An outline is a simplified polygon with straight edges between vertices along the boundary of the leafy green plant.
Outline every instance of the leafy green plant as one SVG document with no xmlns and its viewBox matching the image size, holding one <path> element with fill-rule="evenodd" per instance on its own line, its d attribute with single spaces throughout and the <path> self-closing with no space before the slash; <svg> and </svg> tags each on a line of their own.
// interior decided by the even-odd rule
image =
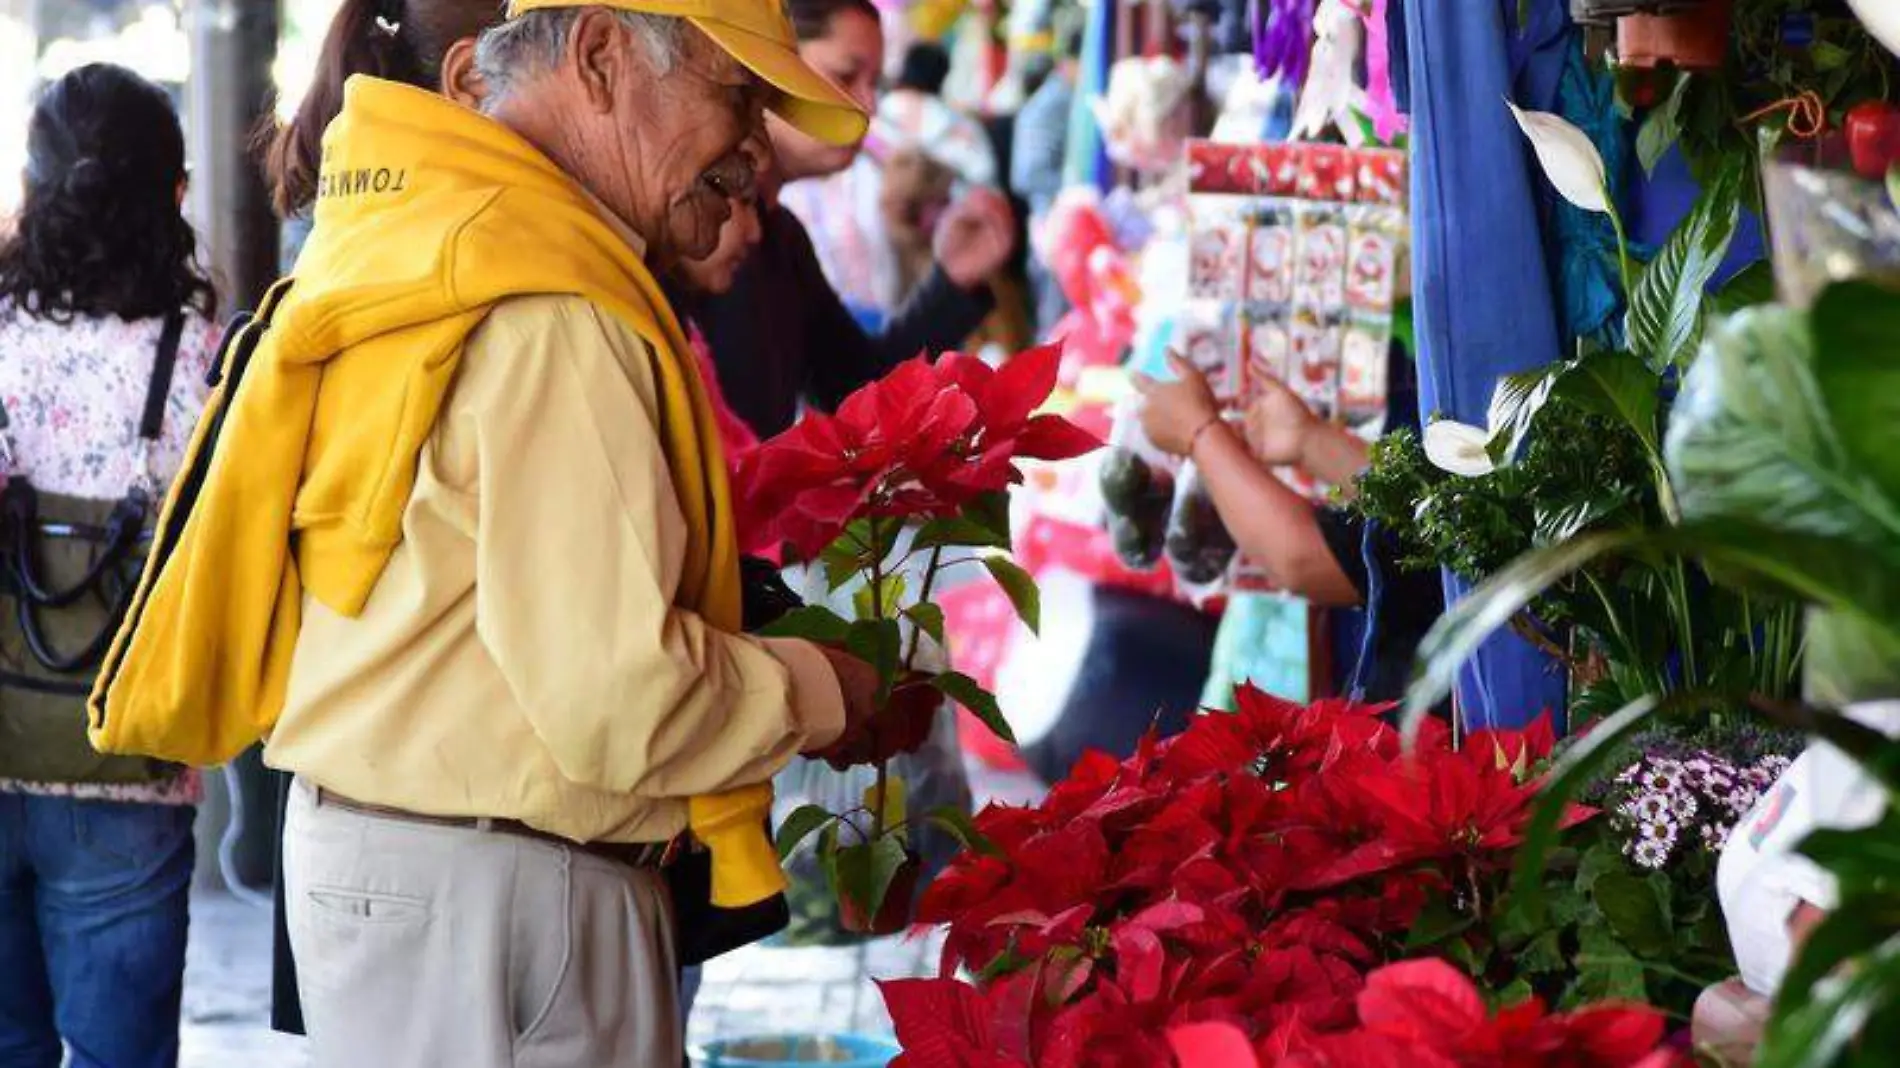
<svg viewBox="0 0 1900 1068">
<path fill-rule="evenodd" d="M 1581 345 L 1576 357 L 1499 381 L 1482 431 L 1493 466 L 1479 474 L 1452 474 L 1433 465 L 1415 437 L 1398 433 L 1377 445 L 1354 507 L 1397 535 L 1406 567 L 1444 566 L 1473 581 L 1485 579 L 1525 552 L 1597 531 L 1665 527 L 1681 514 L 1662 454 L 1675 377 L 1689 364 L 1718 307 L 1741 308 L 1766 297 L 1762 271 L 1746 271 L 1712 296 L 1706 290 L 1738 227 L 1742 186 L 1739 167 L 1722 172 L 1647 265 L 1633 262 L 1614 206 L 1602 190 L 1602 166 L 1586 137 L 1553 117 L 1519 112 L 1518 119 L 1563 195 L 1581 208 L 1607 214 L 1616 224 L 1621 272 L 1629 299 L 1626 352 Z M 1704 692 L 1724 695 L 1733 707 L 1752 694 L 1789 695 L 1794 688 L 1800 652 L 1798 607 L 1773 592 L 1724 589 L 1680 557 L 1654 554 L 1602 555 L 1547 585 L 1508 621 L 1516 631 L 1568 665 L 1582 687 L 1572 706 L 1573 720 L 1607 714 L 1645 693 Z"/>
<path fill-rule="evenodd" d="M 1744 311 L 1715 331 L 1686 375 L 1664 450 L 1680 513 L 1679 522 L 1663 528 L 1597 532 L 1534 551 L 1498 573 L 1443 620 L 1423 645 L 1424 671 L 1407 700 L 1407 716 L 1416 722 L 1449 690 L 1457 667 L 1479 643 L 1560 578 L 1611 557 L 1695 558 L 1718 583 L 1735 590 L 1763 590 L 1798 597 L 1810 607 L 1806 691 L 1814 701 L 1849 702 L 1900 697 L 1900 468 L 1890 447 L 1900 398 L 1900 295 L 1873 283 L 1848 281 L 1829 288 L 1809 314 L 1774 307 Z M 1889 792 L 1886 819 L 1866 830 L 1814 834 L 1802 848 L 1838 880 L 1840 902 L 1809 940 L 1783 984 L 1760 1063 L 1775 1068 L 1885 1064 L 1900 1043 L 1900 822 L 1892 803 L 1900 794 L 1900 744 L 1832 710 L 1760 700 L 1755 706 L 1837 746 L 1862 763 Z M 1517 890 L 1534 903 L 1542 897 L 1540 865 L 1555 841 L 1562 805 L 1651 717 L 1681 717 L 1711 702 L 1705 693 L 1679 692 L 1667 698 L 1643 696 L 1601 723 L 1554 766 L 1518 870 Z"/>
</svg>

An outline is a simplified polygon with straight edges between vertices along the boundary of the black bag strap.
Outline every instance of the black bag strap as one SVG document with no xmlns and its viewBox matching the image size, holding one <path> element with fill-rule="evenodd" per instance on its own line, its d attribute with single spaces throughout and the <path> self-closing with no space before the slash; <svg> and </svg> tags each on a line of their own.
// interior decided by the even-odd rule
<svg viewBox="0 0 1900 1068">
<path fill-rule="evenodd" d="M 184 311 L 178 309 L 167 316 L 161 333 L 151 376 L 149 380 L 140 428 L 140 436 L 147 441 L 157 441 L 161 434 L 185 319 Z"/>
</svg>

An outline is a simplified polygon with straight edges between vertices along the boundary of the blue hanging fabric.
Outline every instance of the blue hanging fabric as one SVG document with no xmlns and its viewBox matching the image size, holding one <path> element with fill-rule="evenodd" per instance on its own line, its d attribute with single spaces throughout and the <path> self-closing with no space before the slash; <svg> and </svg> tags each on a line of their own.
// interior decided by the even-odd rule
<svg viewBox="0 0 1900 1068">
<path fill-rule="evenodd" d="M 1110 67 L 1113 61 L 1115 3 L 1097 2 L 1091 6 L 1084 30 L 1082 54 L 1078 66 L 1078 91 L 1074 94 L 1064 158 L 1064 180 L 1069 185 L 1092 185 L 1105 195 L 1111 187 L 1113 172 L 1090 101 L 1105 98 Z"/>
<path fill-rule="evenodd" d="M 1527 147 L 1504 102 L 1509 98 L 1535 110 L 1553 110 L 1569 34 L 1566 0 L 1535 0 L 1526 33 L 1513 24 L 1519 0 L 1461 0 L 1457 3 L 1408 3 L 1404 5 L 1413 129 L 1414 303 L 1423 410 L 1482 425 L 1498 377 L 1546 364 L 1561 355 L 1558 315 L 1536 205 L 1535 176 Z M 1461 676 L 1460 703 L 1467 726 L 1520 726 L 1563 704 L 1565 679 L 1548 658 L 1512 634 L 1487 642 Z M 1465 593 L 1464 584 L 1447 579 L 1447 596 L 1453 600 Z"/>
<path fill-rule="evenodd" d="M 1614 226 L 1607 215 L 1580 209 L 1552 193 L 1543 198 L 1551 205 L 1556 255 L 1559 267 L 1562 336 L 1569 338 L 1586 338 L 1607 348 L 1621 348 L 1625 302 L 1622 290 Z M 1607 71 L 1592 71 L 1579 48 L 1567 48 L 1557 98 L 1557 112 L 1589 136 L 1603 160 L 1613 203 L 1625 204 L 1630 152 L 1628 127 L 1616 109 L 1614 80 Z"/>
</svg>

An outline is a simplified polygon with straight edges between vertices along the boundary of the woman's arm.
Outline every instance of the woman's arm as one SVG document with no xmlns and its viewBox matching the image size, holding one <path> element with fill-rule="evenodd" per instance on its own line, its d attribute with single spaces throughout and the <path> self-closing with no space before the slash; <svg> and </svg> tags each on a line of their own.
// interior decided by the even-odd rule
<svg viewBox="0 0 1900 1068">
<path fill-rule="evenodd" d="M 1236 429 L 1225 421 L 1203 375 L 1184 360 L 1171 354 L 1169 360 L 1178 380 L 1164 384 L 1138 375 L 1135 380 L 1145 399 L 1140 418 L 1151 441 L 1164 452 L 1193 458 L 1223 521 L 1241 549 L 1267 573 L 1273 584 L 1324 606 L 1357 605 L 1364 601 L 1322 532 L 1313 506 L 1277 479 Z M 1301 415 L 1269 422 L 1259 443 L 1271 463 L 1278 457 L 1292 463 L 1306 451 L 1305 438 L 1321 424 L 1288 392 Z M 1329 457 L 1334 446 L 1321 445 Z"/>
</svg>

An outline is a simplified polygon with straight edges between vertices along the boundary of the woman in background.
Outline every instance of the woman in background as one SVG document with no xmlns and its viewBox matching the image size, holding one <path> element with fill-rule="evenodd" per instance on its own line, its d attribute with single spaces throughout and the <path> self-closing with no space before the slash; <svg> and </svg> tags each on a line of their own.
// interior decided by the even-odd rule
<svg viewBox="0 0 1900 1068">
<path fill-rule="evenodd" d="M 218 344 L 213 288 L 195 264 L 195 235 L 180 210 L 187 179 L 183 133 L 164 90 L 121 68 L 97 64 L 76 69 L 47 88 L 30 119 L 24 208 L 0 242 L 0 386 L 11 536 L 34 538 L 36 565 L 9 560 L 0 645 L 0 919 L 0 1065 L 59 1068 L 65 1045 L 74 1068 L 165 1068 L 176 1063 L 199 777 L 184 768 L 96 755 L 86 739 L 85 695 L 98 660 L 74 652 L 116 629 L 122 574 L 85 580 L 96 561 L 127 552 L 99 536 L 42 536 L 43 523 L 98 530 L 116 515 L 150 528 L 157 498 L 179 468 L 207 393 L 206 376 Z M 52 589 L 87 588 L 69 605 L 38 603 L 33 612 L 58 644 L 35 643 L 10 602 L 27 596 L 20 573 L 46 569 Z M 45 653 L 73 663 L 53 668 Z"/>
<path fill-rule="evenodd" d="M 936 229 L 934 270 L 874 334 L 866 332 L 825 277 L 804 224 L 776 204 L 776 192 L 784 183 L 836 173 L 851 165 L 860 147 L 819 144 L 769 115 L 767 121 L 776 164 L 763 184 L 762 242 L 725 295 L 673 294 L 676 309 L 704 329 L 730 407 L 762 438 L 789 429 L 804 403 L 829 411 L 848 394 L 913 356 L 956 348 L 980 326 L 994 304 L 986 286 L 1014 251 L 1014 221 L 1006 201 L 993 190 L 976 190 L 951 207 Z M 800 54 L 870 111 L 876 108 L 884 35 L 872 0 L 790 0 L 787 5 L 800 41 Z"/>
</svg>

